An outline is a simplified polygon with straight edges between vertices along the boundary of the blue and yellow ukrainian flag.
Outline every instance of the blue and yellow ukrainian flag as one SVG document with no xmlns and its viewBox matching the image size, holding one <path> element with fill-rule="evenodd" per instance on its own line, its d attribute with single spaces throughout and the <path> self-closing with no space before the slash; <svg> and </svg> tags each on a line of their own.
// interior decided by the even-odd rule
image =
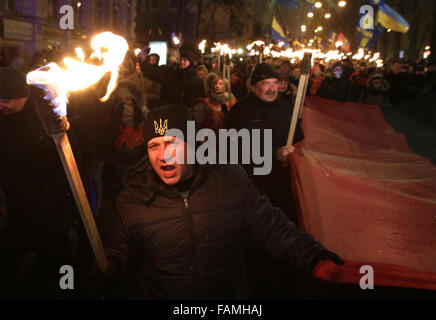
<svg viewBox="0 0 436 320">
<path fill-rule="evenodd" d="M 271 39 L 277 41 L 282 41 L 286 43 L 287 43 L 287 39 L 285 34 L 282 28 L 275 17 L 275 15 L 273 18 L 271 32 Z"/>
<path fill-rule="evenodd" d="M 380 24 L 387 29 L 392 29 L 390 30 L 400 32 L 407 33 L 409 29 L 409 25 L 407 21 L 397 12 L 386 4 L 383 0 L 371 0 L 371 4 L 378 5 L 378 9 L 376 21 Z"/>
</svg>

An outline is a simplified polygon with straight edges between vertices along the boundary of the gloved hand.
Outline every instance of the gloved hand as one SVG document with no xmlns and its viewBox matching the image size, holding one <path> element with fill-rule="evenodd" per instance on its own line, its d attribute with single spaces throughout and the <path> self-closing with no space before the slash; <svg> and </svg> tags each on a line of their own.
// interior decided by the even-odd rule
<svg viewBox="0 0 436 320">
<path fill-rule="evenodd" d="M 282 162 L 289 162 L 289 157 L 290 153 L 294 152 L 295 148 L 296 147 L 290 146 L 284 146 L 277 149 L 276 156 L 277 161 Z"/>
<path fill-rule="evenodd" d="M 70 128 L 70 124 L 65 116 L 59 116 L 55 113 L 54 108 L 55 108 L 48 100 L 44 99 L 45 93 L 43 90 L 38 88 L 34 86 L 31 86 L 31 98 L 35 105 L 36 110 L 39 117 L 47 135 L 52 136 L 59 135 L 66 132 Z"/>
<path fill-rule="evenodd" d="M 327 258 L 323 260 L 330 260 L 334 262 L 335 264 L 340 265 L 344 265 L 344 260 L 336 254 L 332 252 L 328 251 L 328 255 L 326 256 Z"/>
<path fill-rule="evenodd" d="M 336 254 L 330 251 L 326 250 L 325 250 L 313 261 L 312 266 L 312 270 L 317 266 L 320 261 L 326 260 L 330 260 L 336 264 L 339 265 L 344 265 L 345 262 Z"/>
</svg>

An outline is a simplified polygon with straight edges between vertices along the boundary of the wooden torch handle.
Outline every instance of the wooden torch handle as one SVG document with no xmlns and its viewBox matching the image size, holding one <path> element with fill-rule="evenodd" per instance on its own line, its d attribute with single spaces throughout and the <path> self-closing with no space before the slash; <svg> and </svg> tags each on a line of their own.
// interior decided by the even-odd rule
<svg viewBox="0 0 436 320">
<path fill-rule="evenodd" d="M 70 186 L 80 213 L 81 217 L 83 223 L 96 258 L 97 263 L 100 270 L 103 271 L 107 268 L 108 262 L 105 253 L 93 216 L 75 160 L 67 134 L 63 132 L 63 134 L 52 136 L 56 146 Z"/>
</svg>

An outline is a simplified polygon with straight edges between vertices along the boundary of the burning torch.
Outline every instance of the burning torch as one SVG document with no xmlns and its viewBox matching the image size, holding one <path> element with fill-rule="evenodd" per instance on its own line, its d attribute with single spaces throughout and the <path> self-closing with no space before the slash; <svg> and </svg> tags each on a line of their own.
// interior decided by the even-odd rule
<svg viewBox="0 0 436 320">
<path fill-rule="evenodd" d="M 27 83 L 31 85 L 32 95 L 38 115 L 47 134 L 53 138 L 79 211 L 99 268 L 103 271 L 107 268 L 108 264 L 102 243 L 99 235 L 76 163 L 67 134 L 70 126 L 67 117 L 67 108 L 68 96 L 70 92 L 84 89 L 99 82 L 106 73 L 110 73 L 110 78 L 105 96 L 99 100 L 107 101 L 118 83 L 119 67 L 123 61 L 129 47 L 125 39 L 109 32 L 97 34 L 90 43 L 94 51 L 90 58 L 96 58 L 103 63 L 99 66 L 85 63 L 82 50 L 76 50 L 79 60 L 65 57 L 62 67 L 52 62 L 27 74 Z"/>
<path fill-rule="evenodd" d="M 206 40 L 202 40 L 199 45 L 199 49 L 201 52 L 201 59 L 203 65 L 204 63 L 204 56 L 206 44 Z"/>
</svg>

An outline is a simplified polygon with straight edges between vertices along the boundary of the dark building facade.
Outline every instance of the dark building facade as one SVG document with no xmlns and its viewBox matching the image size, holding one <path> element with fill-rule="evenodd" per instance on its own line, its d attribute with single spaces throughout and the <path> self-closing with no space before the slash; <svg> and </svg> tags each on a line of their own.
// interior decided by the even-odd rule
<svg viewBox="0 0 436 320">
<path fill-rule="evenodd" d="M 30 62 L 34 53 L 46 50 L 57 50 L 63 53 L 69 52 L 77 46 L 85 47 L 89 45 L 92 36 L 101 31 L 111 31 L 125 37 L 133 47 L 135 40 L 136 0 L 37 0 L 0 0 L 0 46 L 5 60 L 9 63 L 13 60 L 21 59 L 23 62 L 19 67 L 24 70 L 26 69 L 26 62 Z M 60 13 L 60 8 L 64 5 L 69 5 L 73 9 L 74 19 L 74 30 L 63 30 L 60 25 L 60 21 L 64 14 Z"/>
</svg>

